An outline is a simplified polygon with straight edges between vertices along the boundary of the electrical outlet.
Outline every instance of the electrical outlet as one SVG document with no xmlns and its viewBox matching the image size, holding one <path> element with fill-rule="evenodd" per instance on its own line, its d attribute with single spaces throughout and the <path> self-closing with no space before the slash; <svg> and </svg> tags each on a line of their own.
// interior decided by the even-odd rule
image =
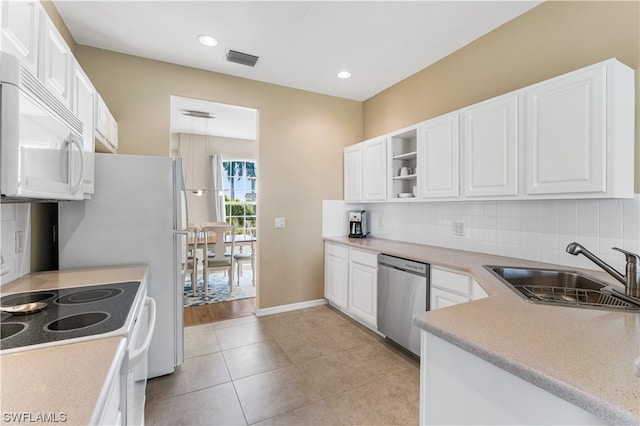
<svg viewBox="0 0 640 426">
<path fill-rule="evenodd" d="M 463 222 L 454 222 L 453 225 L 453 235 L 456 236 L 463 236 L 465 235 L 464 224 Z"/>
<path fill-rule="evenodd" d="M 275 220 L 275 228 L 285 228 L 285 218 L 283 217 L 276 217 Z"/>
<path fill-rule="evenodd" d="M 23 231 L 15 231 L 15 253 L 19 254 L 23 252 L 24 246 L 24 242 Z"/>
</svg>

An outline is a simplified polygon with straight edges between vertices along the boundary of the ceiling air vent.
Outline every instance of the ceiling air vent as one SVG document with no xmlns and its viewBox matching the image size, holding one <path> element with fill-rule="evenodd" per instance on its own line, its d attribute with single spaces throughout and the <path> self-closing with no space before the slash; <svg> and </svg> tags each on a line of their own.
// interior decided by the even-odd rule
<svg viewBox="0 0 640 426">
<path fill-rule="evenodd" d="M 253 67 L 255 66 L 259 58 L 260 57 L 256 56 L 236 51 L 230 49 L 227 55 L 227 61 Z"/>
</svg>

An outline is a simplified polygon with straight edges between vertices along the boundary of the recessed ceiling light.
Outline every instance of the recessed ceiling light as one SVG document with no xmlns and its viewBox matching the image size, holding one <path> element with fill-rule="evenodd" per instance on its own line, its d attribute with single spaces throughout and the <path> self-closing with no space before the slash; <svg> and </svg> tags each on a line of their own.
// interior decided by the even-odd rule
<svg viewBox="0 0 640 426">
<path fill-rule="evenodd" d="M 352 75 L 350 72 L 345 70 L 346 71 L 342 71 L 337 74 L 337 77 L 341 79 L 347 79 L 351 77 Z"/>
<path fill-rule="evenodd" d="M 218 41 L 212 36 L 207 34 L 202 34 L 197 37 L 197 38 L 201 44 L 212 47 L 217 45 Z"/>
</svg>

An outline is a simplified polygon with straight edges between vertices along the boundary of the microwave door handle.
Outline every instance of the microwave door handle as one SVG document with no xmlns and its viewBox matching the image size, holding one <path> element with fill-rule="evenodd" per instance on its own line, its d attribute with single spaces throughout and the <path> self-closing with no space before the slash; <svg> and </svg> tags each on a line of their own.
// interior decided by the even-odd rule
<svg viewBox="0 0 640 426">
<path fill-rule="evenodd" d="M 80 160 L 80 172 L 76 182 L 72 184 L 71 189 L 71 193 L 72 195 L 76 193 L 83 181 L 84 175 L 84 157 L 83 148 L 79 141 L 72 135 L 71 136 L 69 144 L 69 148 L 70 168 L 74 168 L 74 163 L 72 159 L 73 158 L 72 153 L 73 147 L 77 148 L 80 154 L 79 156 Z"/>
<path fill-rule="evenodd" d="M 149 323 L 147 331 L 147 335 L 143 344 L 140 348 L 135 348 L 130 352 L 128 362 L 128 369 L 132 368 L 142 360 L 146 354 L 150 345 L 154 332 L 156 320 L 156 304 L 154 299 L 147 296 L 145 299 L 145 306 L 149 305 Z"/>
</svg>

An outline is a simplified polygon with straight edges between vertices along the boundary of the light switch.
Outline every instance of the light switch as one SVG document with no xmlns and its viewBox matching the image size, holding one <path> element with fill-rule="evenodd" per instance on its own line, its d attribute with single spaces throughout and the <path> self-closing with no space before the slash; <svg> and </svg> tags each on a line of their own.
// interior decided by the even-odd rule
<svg viewBox="0 0 640 426">
<path fill-rule="evenodd" d="M 275 228 L 285 228 L 285 218 L 283 217 L 276 217 L 275 220 Z"/>
</svg>

